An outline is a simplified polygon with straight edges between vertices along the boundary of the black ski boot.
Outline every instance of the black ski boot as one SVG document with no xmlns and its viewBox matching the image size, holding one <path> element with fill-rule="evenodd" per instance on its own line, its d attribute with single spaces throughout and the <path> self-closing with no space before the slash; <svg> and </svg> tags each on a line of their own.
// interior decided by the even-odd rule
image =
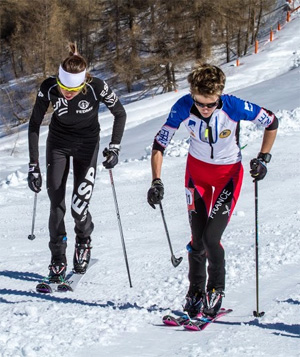
<svg viewBox="0 0 300 357">
<path fill-rule="evenodd" d="M 48 279 L 50 283 L 59 283 L 64 282 L 66 276 L 66 272 L 67 266 L 66 262 L 52 260 L 48 268 L 49 268 L 49 272 Z"/>
<path fill-rule="evenodd" d="M 203 311 L 204 314 L 212 317 L 216 316 L 221 307 L 222 303 L 222 300 L 225 295 L 222 289 L 212 289 L 206 293 L 204 304 Z"/>
<path fill-rule="evenodd" d="M 75 243 L 75 248 L 73 262 L 74 266 L 73 271 L 76 273 L 80 274 L 84 274 L 86 271 L 88 267 L 90 261 L 91 253 L 91 239 L 87 239 L 86 241 L 85 239 L 85 243 L 81 242 L 78 242 L 79 241 L 78 239 L 76 244 Z"/>
<path fill-rule="evenodd" d="M 205 296 L 205 295 L 201 290 L 195 291 L 196 290 L 192 291 L 189 291 L 186 296 L 186 303 L 183 310 L 186 311 L 190 318 L 194 318 L 195 317 L 200 313 L 202 312 L 203 307 L 203 303 Z"/>
</svg>

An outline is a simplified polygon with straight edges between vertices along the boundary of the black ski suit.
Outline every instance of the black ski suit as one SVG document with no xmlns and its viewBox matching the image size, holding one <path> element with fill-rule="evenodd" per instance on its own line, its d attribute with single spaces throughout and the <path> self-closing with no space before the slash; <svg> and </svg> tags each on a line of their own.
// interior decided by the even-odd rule
<svg viewBox="0 0 300 357">
<path fill-rule="evenodd" d="M 100 102 L 104 103 L 109 109 L 113 115 L 114 119 L 111 142 L 113 144 L 120 144 L 126 121 L 126 114 L 124 108 L 115 94 L 103 80 L 94 77 L 86 86 L 86 90 L 81 92 L 71 100 L 66 100 L 60 92 L 55 77 L 50 77 L 41 84 L 29 123 L 29 145 L 30 163 L 38 163 L 39 155 L 38 145 L 40 126 L 51 101 L 54 110 L 49 127 L 46 149 L 47 181 L 47 190 L 51 205 L 50 210 L 49 225 L 50 241 L 49 245 L 52 255 L 52 259 L 58 259 L 65 254 L 66 246 L 66 232 L 64 220 L 66 209 L 65 200 L 66 184 L 70 166 L 70 158 L 73 157 L 73 173 L 74 181 L 72 197 L 71 212 L 75 222 L 76 242 L 84 242 L 89 239 L 94 227 L 91 215 L 88 208 L 94 186 L 99 145 L 99 139 L 100 127 L 98 119 L 98 114 Z"/>
</svg>

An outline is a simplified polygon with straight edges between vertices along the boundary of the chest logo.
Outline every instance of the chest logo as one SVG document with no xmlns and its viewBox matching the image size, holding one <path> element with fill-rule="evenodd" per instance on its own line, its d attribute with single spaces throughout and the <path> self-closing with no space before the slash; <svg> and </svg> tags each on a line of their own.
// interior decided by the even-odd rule
<svg viewBox="0 0 300 357">
<path fill-rule="evenodd" d="M 81 100 L 78 104 L 79 108 L 83 110 L 87 109 L 89 105 L 89 102 L 85 100 Z"/>
<path fill-rule="evenodd" d="M 222 138 L 227 138 L 229 135 L 230 137 L 231 131 L 232 130 L 226 129 L 222 131 L 219 135 L 219 136 L 222 140 Z"/>
</svg>

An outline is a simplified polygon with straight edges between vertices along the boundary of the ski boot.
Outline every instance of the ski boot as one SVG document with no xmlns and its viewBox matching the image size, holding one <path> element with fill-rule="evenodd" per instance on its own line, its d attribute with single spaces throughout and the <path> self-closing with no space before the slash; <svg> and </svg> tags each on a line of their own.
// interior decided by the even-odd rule
<svg viewBox="0 0 300 357">
<path fill-rule="evenodd" d="M 48 279 L 50 283 L 59 283 L 64 282 L 66 275 L 67 264 L 63 262 L 59 262 L 52 260 L 48 268 L 49 268 L 49 272 Z"/>
<path fill-rule="evenodd" d="M 203 309 L 203 313 L 211 317 L 215 317 L 220 309 L 222 304 L 222 300 L 225 295 L 222 289 L 212 289 L 206 293 Z"/>
<path fill-rule="evenodd" d="M 91 243 L 91 239 L 87 239 L 85 243 L 76 241 L 78 242 L 75 244 L 75 248 L 73 260 L 73 264 L 74 266 L 73 271 L 78 274 L 84 274 L 86 271 L 88 267 L 90 261 L 91 253 L 91 248 L 92 248 L 90 244 Z"/>
<path fill-rule="evenodd" d="M 186 303 L 183 310 L 188 314 L 190 318 L 195 318 L 198 314 L 202 312 L 203 307 L 203 303 L 205 296 L 205 294 L 200 290 L 196 291 L 189 291 L 186 296 Z"/>
</svg>

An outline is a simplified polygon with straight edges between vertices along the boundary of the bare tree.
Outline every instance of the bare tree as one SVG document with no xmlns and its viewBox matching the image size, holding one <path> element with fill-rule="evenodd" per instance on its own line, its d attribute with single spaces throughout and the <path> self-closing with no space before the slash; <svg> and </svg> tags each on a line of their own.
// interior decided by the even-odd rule
<svg viewBox="0 0 300 357">
<path fill-rule="evenodd" d="M 130 92 L 138 88 L 145 91 L 154 89 L 161 92 L 171 91 L 177 88 L 176 80 L 177 73 L 186 62 L 203 61 L 212 58 L 212 48 L 220 47 L 227 62 L 238 56 L 245 55 L 258 37 L 262 26 L 266 26 L 267 19 L 271 25 L 279 15 L 276 4 L 282 13 L 284 0 L 225 0 L 214 2 L 207 0 L 51 0 L 1 0 L 0 13 L 0 61 L 1 67 L 0 78 L 3 83 L 10 79 L 28 76 L 23 89 L 19 81 L 17 94 L 1 92 L 6 102 L 6 108 L 11 107 L 11 117 L 23 118 L 26 111 L 32 104 L 32 97 L 28 96 L 28 92 L 35 92 L 42 78 L 57 72 L 58 63 L 66 56 L 66 49 L 69 41 L 76 41 L 81 52 L 87 59 L 91 69 L 101 70 L 102 75 L 112 84 L 122 85 L 124 91 Z"/>
</svg>

